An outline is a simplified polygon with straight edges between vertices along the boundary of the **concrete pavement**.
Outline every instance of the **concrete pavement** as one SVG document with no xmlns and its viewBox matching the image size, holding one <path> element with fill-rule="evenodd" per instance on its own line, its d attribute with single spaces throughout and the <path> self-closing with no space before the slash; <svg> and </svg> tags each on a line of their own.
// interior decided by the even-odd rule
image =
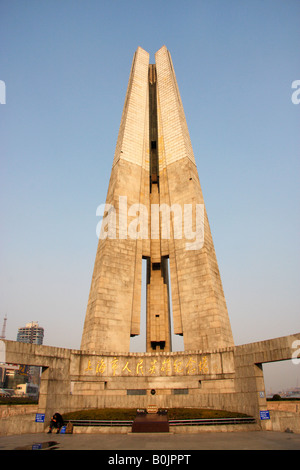
<svg viewBox="0 0 300 470">
<path fill-rule="evenodd" d="M 8 436 L 0 436 L 0 450 L 30 450 L 34 449 L 77 450 L 102 450 L 109 451 L 104 454 L 114 456 L 116 451 L 139 451 L 160 452 L 174 450 L 176 455 L 179 451 L 194 450 L 300 450 L 300 434 L 265 431 L 253 431 L 251 432 L 214 432 L 190 434 L 154 433 L 102 434 L 47 434 L 43 433 Z"/>
</svg>

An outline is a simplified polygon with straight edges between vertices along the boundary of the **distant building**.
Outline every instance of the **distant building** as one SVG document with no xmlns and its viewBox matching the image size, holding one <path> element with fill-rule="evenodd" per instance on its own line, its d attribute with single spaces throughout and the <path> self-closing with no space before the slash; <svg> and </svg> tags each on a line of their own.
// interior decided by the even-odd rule
<svg viewBox="0 0 300 470">
<path fill-rule="evenodd" d="M 282 397 L 287 398 L 293 399 L 294 398 L 300 398 L 300 387 L 295 387 L 284 391 L 281 395 Z"/>
<path fill-rule="evenodd" d="M 44 330 L 44 328 L 40 327 L 39 326 L 38 322 L 30 322 L 32 323 L 27 323 L 25 327 L 21 327 L 18 329 L 17 340 L 17 341 L 26 343 L 43 344 Z"/>
<path fill-rule="evenodd" d="M 35 344 L 43 344 L 44 332 L 44 328 L 40 327 L 38 322 L 33 322 L 33 321 L 25 325 L 27 326 L 18 328 L 17 341 L 19 342 Z M 22 365 L 24 366 L 20 366 L 18 373 L 19 376 L 23 376 L 23 380 L 28 380 L 32 383 L 39 383 L 40 377 L 40 367 Z"/>
<path fill-rule="evenodd" d="M 34 366 L 28 366 L 24 364 L 20 365 L 5 364 L 5 367 L 0 367 L 0 388 L 4 388 L 15 389 L 20 384 L 29 382 L 38 384 L 40 380 L 40 367 Z M 44 332 L 44 328 L 39 326 L 38 322 L 31 322 L 26 324 L 26 326 L 18 328 L 17 340 L 18 342 L 38 344 L 43 344 Z"/>
</svg>

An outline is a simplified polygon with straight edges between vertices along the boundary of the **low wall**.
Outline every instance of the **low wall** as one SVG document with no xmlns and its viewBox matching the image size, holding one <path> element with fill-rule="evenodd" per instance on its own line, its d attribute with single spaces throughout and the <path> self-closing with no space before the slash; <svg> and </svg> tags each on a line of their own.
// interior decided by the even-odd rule
<svg viewBox="0 0 300 470">
<path fill-rule="evenodd" d="M 270 412 L 270 416 L 272 425 L 272 430 L 280 432 L 290 431 L 294 433 L 300 433 L 300 401 L 267 401 L 267 407 Z"/>
<path fill-rule="evenodd" d="M 274 411 L 282 411 L 289 412 L 298 413 L 300 418 L 300 401 L 268 401 L 267 404 L 268 409 Z"/>
<path fill-rule="evenodd" d="M 17 435 L 23 434 L 38 433 L 44 432 L 45 428 L 45 423 L 35 423 L 35 413 L 31 414 L 25 414 L 20 417 L 20 415 L 14 415 L 6 418 L 2 418 L 0 422 L 0 436 Z"/>
<path fill-rule="evenodd" d="M 38 405 L 0 405 L 0 436 L 9 435 L 16 435 L 30 433 L 36 433 L 43 432 L 45 428 L 45 423 L 36 423 L 35 420 L 36 414 L 38 411 Z"/>
<path fill-rule="evenodd" d="M 261 428 L 256 424 L 242 424 L 240 425 L 223 425 L 201 426 L 170 426 L 170 434 L 177 434 L 182 433 L 186 434 L 210 432 L 234 432 L 257 431 Z M 73 431 L 74 434 L 113 434 L 111 433 L 126 434 L 131 433 L 131 426 L 118 427 L 114 427 L 88 426 L 74 426 Z"/>
<path fill-rule="evenodd" d="M 287 432 L 300 433 L 300 401 L 289 401 L 287 402 L 283 401 L 273 402 L 269 401 L 267 405 L 270 412 L 270 416 L 272 425 L 272 431 Z"/>
<path fill-rule="evenodd" d="M 44 432 L 47 427 L 47 423 L 35 423 L 35 417 L 38 407 L 34 405 L 2 405 L 0 408 L 0 436 L 9 435 L 15 435 L 29 433 L 37 433 Z M 280 432 L 291 431 L 295 433 L 300 433 L 300 403 L 288 404 L 286 402 L 282 408 L 292 408 L 296 410 L 284 411 L 276 409 L 276 403 L 269 404 L 270 420 L 268 423 L 267 430 Z M 169 429 L 171 433 L 188 433 L 221 432 L 252 431 L 260 430 L 260 424 L 244 424 L 240 425 L 196 426 L 173 426 Z M 109 433 L 127 433 L 131 432 L 131 427 L 126 426 L 122 427 L 95 427 L 91 426 L 83 427 L 75 427 L 73 433 L 88 433 L 92 434 Z"/>
<path fill-rule="evenodd" d="M 272 430 L 282 432 L 289 432 L 290 431 L 294 433 L 300 434 L 300 415 L 292 412 L 278 411 L 272 410 L 274 411 L 270 411 L 270 416 L 272 423 Z"/>
<path fill-rule="evenodd" d="M 5 418 L 11 417 L 16 415 L 21 416 L 19 415 L 24 415 L 36 413 L 38 412 L 38 405 L 16 405 L 12 404 L 14 405 L 0 405 L 0 419 Z"/>
</svg>

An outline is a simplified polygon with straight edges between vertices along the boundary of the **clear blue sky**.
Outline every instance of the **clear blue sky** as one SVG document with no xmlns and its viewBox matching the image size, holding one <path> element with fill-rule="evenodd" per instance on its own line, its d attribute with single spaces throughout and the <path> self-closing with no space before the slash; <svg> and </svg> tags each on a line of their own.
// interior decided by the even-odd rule
<svg viewBox="0 0 300 470">
<path fill-rule="evenodd" d="M 171 53 L 188 124 L 217 254 L 235 342 L 241 344 L 299 332 L 300 281 L 299 212 L 300 140 L 299 136 L 300 106 L 292 103 L 292 82 L 300 79 L 300 2 L 296 0 L 190 0 L 186 1 L 82 0 L 0 0 L 0 79 L 6 83 L 6 105 L 0 105 L 1 178 L 0 183 L 1 239 L 0 250 L 0 329 L 5 313 L 8 317 L 6 337 L 15 341 L 18 327 L 34 320 L 46 329 L 44 344 L 79 349 L 97 244 L 96 229 L 96 209 L 105 199 L 133 54 L 139 45 L 147 50 L 154 63 L 154 54 L 164 43 Z M 300 366 L 293 366 L 283 385 L 300 385 Z M 271 385 L 282 376 L 277 373 Z"/>
</svg>

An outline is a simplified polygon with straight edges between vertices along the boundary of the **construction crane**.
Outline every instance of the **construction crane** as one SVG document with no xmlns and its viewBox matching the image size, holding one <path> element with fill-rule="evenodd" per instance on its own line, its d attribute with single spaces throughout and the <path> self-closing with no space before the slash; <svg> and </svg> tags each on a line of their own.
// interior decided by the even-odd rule
<svg viewBox="0 0 300 470">
<path fill-rule="evenodd" d="M 0 339 L 5 339 L 6 335 L 6 328 L 7 316 L 5 315 L 3 322 L 2 330 L 1 334 Z"/>
</svg>

